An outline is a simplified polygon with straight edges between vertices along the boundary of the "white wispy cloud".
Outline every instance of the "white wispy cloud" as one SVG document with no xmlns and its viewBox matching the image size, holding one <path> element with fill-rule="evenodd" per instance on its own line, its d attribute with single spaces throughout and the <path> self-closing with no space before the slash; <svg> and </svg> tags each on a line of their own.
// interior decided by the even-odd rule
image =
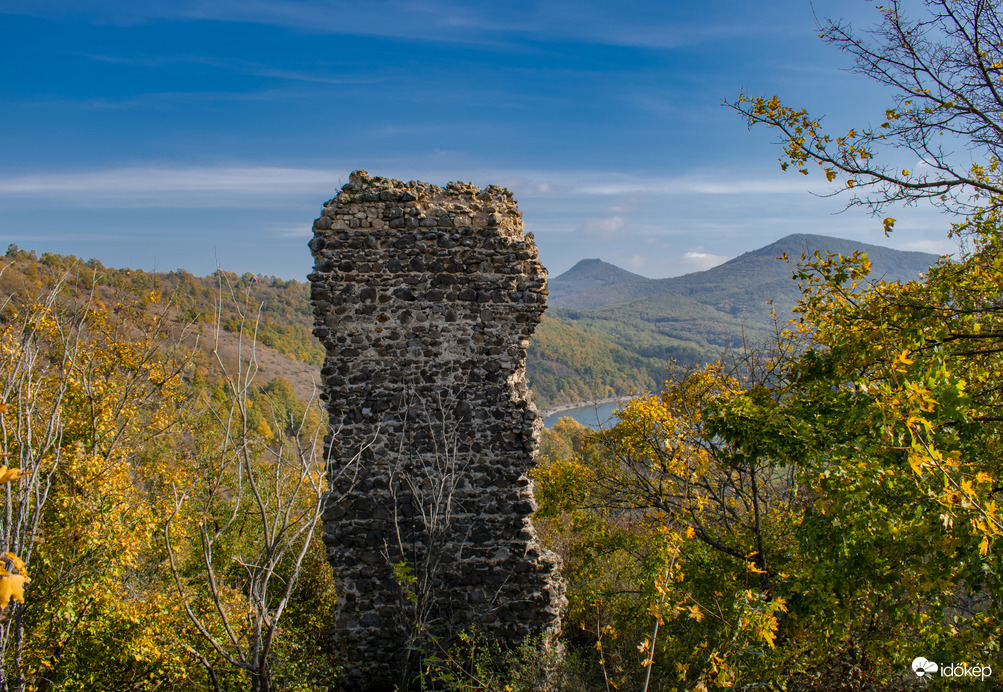
<svg viewBox="0 0 1003 692">
<path fill-rule="evenodd" d="M 0 176 L 0 197 L 14 198 L 61 197 L 95 205 L 157 205 L 226 206 L 305 195 L 319 196 L 346 181 L 343 170 L 265 166 L 181 167 L 151 167 L 118 168 L 98 171 L 58 172 Z"/>
<path fill-rule="evenodd" d="M 898 244 L 898 249 L 936 254 L 941 255 L 954 255 L 958 250 L 957 244 L 950 239 L 944 238 L 942 239 L 925 239 L 912 241 L 908 241 Z"/>
<path fill-rule="evenodd" d="M 590 218 L 583 221 L 580 226 L 580 230 L 589 235 L 611 235 L 621 233 L 625 225 L 625 219 L 621 216 L 614 216 L 605 218 Z"/>
<path fill-rule="evenodd" d="M 708 269 L 727 261 L 730 257 L 705 252 L 703 247 L 698 247 L 685 252 L 681 260 L 684 265 L 700 270 Z"/>
<path fill-rule="evenodd" d="M 232 58 L 222 59 L 218 57 L 186 54 L 168 55 L 158 54 L 154 55 L 142 54 L 115 55 L 104 53 L 77 53 L 82 57 L 98 62 L 128 65 L 140 67 L 155 68 L 177 65 L 201 65 L 240 74 L 272 78 L 283 80 L 342 85 L 370 84 L 384 81 L 384 77 L 368 75 L 364 77 L 356 73 L 336 74 L 325 72 L 282 68 L 260 63 Z"/>
<path fill-rule="evenodd" d="M 806 180 L 793 177 L 761 178 L 738 178 L 726 173 L 721 179 L 690 177 L 686 176 L 648 179 L 640 178 L 618 180 L 614 178 L 606 181 L 588 183 L 584 182 L 576 191 L 581 194 L 590 194 L 611 196 L 636 194 L 659 195 L 719 195 L 748 194 L 752 195 L 797 194 L 808 191 L 825 192 L 826 188 L 820 183 L 810 183 Z"/>
<path fill-rule="evenodd" d="M 154 92 L 119 98 L 100 97 L 70 98 L 61 97 L 53 98 L 22 99 L 16 103 L 21 106 L 66 109 L 105 110 L 138 108 L 156 110 L 168 110 L 186 107 L 194 103 L 251 102 L 288 101 L 292 99 L 302 99 L 311 98 L 315 95 L 308 91 L 293 91 L 289 89 L 268 89 L 248 92 L 194 91 Z"/>
<path fill-rule="evenodd" d="M 29 174 L 0 174 L 0 197 L 61 194 L 122 197 L 191 192 L 219 192 L 246 195 L 278 196 L 330 187 L 347 179 L 348 166 L 327 168 L 282 166 L 263 164 L 201 166 L 165 164 L 161 165 L 117 167 L 95 170 L 38 172 Z M 442 170 L 412 163 L 388 163 L 389 170 L 374 171 L 406 179 L 412 177 L 441 184 L 453 180 L 472 181 L 480 185 L 501 184 L 528 198 L 589 196 L 618 197 L 643 196 L 804 194 L 808 186 L 799 178 L 739 178 L 725 172 L 718 181 L 704 177 L 628 178 L 596 172 L 528 171 L 459 167 Z M 614 216 L 589 220 L 582 230 L 605 232 L 622 229 L 625 219 L 618 213 L 628 206 L 614 203 L 605 207 Z M 444 153 L 432 151 L 426 158 L 439 158 Z"/>
<path fill-rule="evenodd" d="M 313 229 L 311 224 L 302 224 L 286 226 L 272 228 L 270 232 L 272 235 L 285 238 L 307 238 L 313 236 Z"/>
<path fill-rule="evenodd" d="M 373 0 L 363 3 L 334 3 L 324 0 L 105 0 L 101 3 L 78 3 L 71 0 L 6 0 L 0 8 L 0 13 L 28 15 L 42 17 L 65 16 L 125 26 L 161 20 L 204 20 L 246 22 L 291 27 L 321 34 L 335 33 L 402 38 L 407 40 L 481 44 L 519 48 L 519 39 L 569 39 L 588 43 L 664 49 L 747 36 L 779 33 L 780 28 L 767 17 L 760 23 L 733 21 L 708 22 L 682 16 L 669 5 L 650 5 L 625 8 L 594 0 L 571 2 L 562 0 L 534 3 L 515 11 L 506 3 L 462 3 L 451 0 Z"/>
<path fill-rule="evenodd" d="M 612 198 L 606 203 L 610 211 L 629 208 L 630 204 L 626 200 L 642 197 L 686 196 L 701 195 L 715 196 L 742 195 L 750 196 L 824 194 L 831 192 L 832 188 L 819 176 L 803 176 L 736 168 L 710 172 L 686 173 L 671 176 L 657 175 L 653 176 L 629 175 L 614 172 L 579 170 L 518 170 L 474 168 L 467 167 L 443 171 L 423 167 L 421 172 L 425 180 L 442 180 L 467 179 L 483 184 L 493 183 L 506 185 L 521 198 L 542 198 L 591 196 Z"/>
</svg>

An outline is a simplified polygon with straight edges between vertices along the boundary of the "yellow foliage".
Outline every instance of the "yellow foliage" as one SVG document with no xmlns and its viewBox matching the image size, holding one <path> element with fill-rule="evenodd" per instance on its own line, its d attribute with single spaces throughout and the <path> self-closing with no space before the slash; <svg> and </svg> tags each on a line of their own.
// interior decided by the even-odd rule
<svg viewBox="0 0 1003 692">
<path fill-rule="evenodd" d="M 23 589 L 23 585 L 29 580 L 25 577 L 20 575 L 12 575 L 0 567 L 0 610 L 5 609 L 11 600 L 24 603 Z"/>
<path fill-rule="evenodd" d="M 7 483 L 17 479 L 26 474 L 21 469 L 13 468 L 8 469 L 7 465 L 2 465 L 0 468 L 0 484 Z"/>
<path fill-rule="evenodd" d="M 23 561 L 10 551 L 4 556 L 0 558 L 0 581 L 0 611 L 6 609 L 11 600 L 24 604 L 23 586 L 31 581 L 27 574 L 26 566 Z"/>
</svg>

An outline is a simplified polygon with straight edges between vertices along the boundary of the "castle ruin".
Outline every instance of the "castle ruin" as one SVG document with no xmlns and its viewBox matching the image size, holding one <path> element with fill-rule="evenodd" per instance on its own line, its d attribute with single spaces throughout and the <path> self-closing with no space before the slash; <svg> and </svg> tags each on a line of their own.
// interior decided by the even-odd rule
<svg viewBox="0 0 1003 692">
<path fill-rule="evenodd" d="M 528 473 L 537 456 L 541 422 L 526 383 L 525 364 L 528 342 L 545 309 L 548 279 L 510 191 L 451 182 L 444 187 L 379 178 L 357 170 L 314 223 L 314 271 L 310 276 L 316 335 L 325 345 L 324 396 L 334 432 L 326 442 L 332 483 L 325 518 L 325 541 L 338 588 L 334 635 L 342 660 L 341 683 L 346 690 L 387 690 L 410 683 L 416 662 L 406 648 L 419 637 L 434 637 L 446 645 L 454 634 L 473 628 L 512 644 L 532 635 L 555 636 L 566 601 L 556 555 L 540 547 L 530 517 L 536 506 Z"/>
</svg>

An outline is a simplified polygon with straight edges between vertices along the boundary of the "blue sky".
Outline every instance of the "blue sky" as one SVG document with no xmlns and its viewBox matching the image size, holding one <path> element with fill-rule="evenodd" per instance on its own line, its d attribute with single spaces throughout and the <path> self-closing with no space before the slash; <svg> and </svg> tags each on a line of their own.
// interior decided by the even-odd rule
<svg viewBox="0 0 1003 692">
<path fill-rule="evenodd" d="M 209 274 L 215 267 L 302 279 L 313 264 L 306 247 L 312 221 L 354 168 L 401 179 L 505 185 L 513 190 L 552 277 L 584 258 L 598 257 L 651 278 L 697 271 L 795 232 L 823 233 L 906 249 L 951 252 L 946 219 L 927 209 L 898 210 L 894 237 L 883 238 L 880 220 L 816 194 L 828 190 L 821 178 L 780 172 L 770 132 L 748 129 L 722 102 L 742 92 L 776 94 L 792 105 L 806 106 L 836 132 L 879 121 L 889 100 L 876 86 L 846 71 L 848 58 L 818 40 L 814 17 L 847 17 L 864 28 L 878 19 L 872 2 L 838 0 L 573 1 L 384 0 L 0 0 L 0 244 L 98 258 L 108 265 Z"/>
</svg>

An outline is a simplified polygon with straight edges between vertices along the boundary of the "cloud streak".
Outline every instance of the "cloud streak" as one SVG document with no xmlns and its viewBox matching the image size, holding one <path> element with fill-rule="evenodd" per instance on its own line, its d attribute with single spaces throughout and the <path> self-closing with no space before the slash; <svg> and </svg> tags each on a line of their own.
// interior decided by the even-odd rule
<svg viewBox="0 0 1003 692">
<path fill-rule="evenodd" d="M 198 65 L 216 68 L 240 74 L 292 81 L 339 85 L 358 85 L 373 84 L 385 81 L 385 77 L 360 76 L 356 74 L 338 75 L 302 70 L 277 68 L 269 65 L 238 59 L 221 59 L 213 57 L 192 55 L 154 56 L 140 54 L 134 55 L 115 55 L 91 53 L 79 53 L 80 56 L 97 62 L 148 68 L 175 66 Z"/>
<path fill-rule="evenodd" d="M 625 219 L 621 216 L 616 216 L 605 218 L 593 218 L 587 219 L 581 224 L 580 228 L 585 234 L 601 236 L 616 235 L 622 234 L 625 224 Z"/>
<path fill-rule="evenodd" d="M 723 255 L 718 255 L 705 252 L 703 247 L 698 247 L 684 253 L 682 259 L 682 263 L 697 270 L 704 270 L 718 265 L 728 260 L 730 257 Z"/>
<path fill-rule="evenodd" d="M 226 206 L 298 196 L 319 196 L 344 182 L 345 175 L 339 170 L 266 166 L 224 166 L 220 167 L 131 167 L 68 173 L 44 173 L 16 176 L 0 176 L 0 197 L 30 199 L 34 198 L 69 197 L 76 201 L 115 206 L 128 202 L 125 206 L 187 204 L 193 206 Z"/>
<path fill-rule="evenodd" d="M 754 195 L 802 194 L 808 191 L 817 192 L 827 191 L 821 183 L 810 185 L 804 181 L 792 177 L 771 179 L 767 178 L 742 179 L 725 172 L 720 180 L 685 176 L 657 179 L 646 179 L 614 180 L 581 184 L 575 190 L 580 194 L 590 194 L 608 196 L 637 194 L 648 195 Z"/>
<path fill-rule="evenodd" d="M 66 16 L 98 23 L 129 25 L 165 20 L 246 22 L 294 28 L 317 33 L 349 34 L 426 41 L 483 44 L 486 39 L 497 46 L 517 47 L 520 41 L 561 38 L 585 43 L 663 49 L 733 39 L 742 36 L 772 34 L 781 30 L 766 17 L 759 26 L 735 21 L 698 22 L 684 17 L 669 4 L 663 8 L 611 6 L 602 2 L 567 2 L 560 0 L 528 4 L 515 8 L 505 3 L 482 3 L 474 5 L 446 0 L 374 0 L 364 3 L 348 4 L 309 0 L 110 0 L 98 4 L 84 5 L 66 0 L 7 0 L 0 12 L 41 17 Z"/>
<path fill-rule="evenodd" d="M 163 164 L 65 172 L 57 171 L 0 175 L 0 198 L 28 201 L 59 196 L 90 206 L 140 206 L 177 205 L 199 207 L 255 206 L 284 199 L 320 198 L 347 181 L 349 166 L 293 167 L 267 164 L 184 166 Z M 447 171 L 429 168 L 417 159 L 401 171 L 401 162 L 395 162 L 396 177 L 413 177 L 442 184 L 450 180 L 472 181 L 482 186 L 491 183 L 509 186 L 521 200 L 577 205 L 582 197 L 609 198 L 604 204 L 608 212 L 630 207 L 615 203 L 626 200 L 692 197 L 764 198 L 782 195 L 804 195 L 806 191 L 827 192 L 819 183 L 813 190 L 799 178 L 741 178 L 724 171 L 716 182 L 705 175 L 644 179 L 589 172 L 524 171 L 455 167 Z M 583 218 L 576 229 L 591 235 L 608 235 L 623 232 L 629 219 L 616 211 L 605 217 Z"/>
<path fill-rule="evenodd" d="M 284 194 L 307 187 L 326 186 L 346 177 L 347 169 L 288 167 L 264 164 L 221 166 L 136 166 L 72 172 L 49 172 L 24 175 L 0 175 L 0 195 L 74 194 L 125 195 L 185 191 L 268 193 Z M 625 179 L 599 173 L 569 174 L 561 172 L 547 172 L 477 169 L 453 170 L 446 173 L 434 170 L 419 171 L 423 178 L 441 183 L 459 178 L 486 184 L 501 181 L 529 197 L 558 197 L 582 195 L 615 196 L 640 195 L 735 195 L 802 194 L 812 188 L 800 179 L 736 178 L 723 171 L 721 181 L 685 176 L 648 179 Z M 825 191 L 821 185 L 815 185 L 819 191 Z"/>
</svg>

